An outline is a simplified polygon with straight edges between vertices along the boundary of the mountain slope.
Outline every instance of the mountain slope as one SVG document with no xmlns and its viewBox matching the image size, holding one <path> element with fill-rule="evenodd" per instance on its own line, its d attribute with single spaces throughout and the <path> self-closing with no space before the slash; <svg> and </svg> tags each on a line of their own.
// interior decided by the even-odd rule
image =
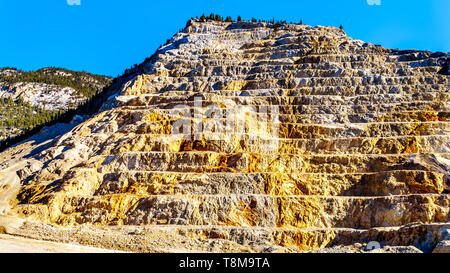
<svg viewBox="0 0 450 273">
<path fill-rule="evenodd" d="M 301 25 L 240 22 L 202 22 L 192 19 L 183 31 L 177 34 L 150 59 L 130 71 L 121 80 L 126 81 L 103 105 L 99 113 L 54 141 L 42 151 L 18 160 L 24 166 L 18 174 L 20 190 L 3 211 L 11 216 L 25 218 L 29 221 L 13 233 L 64 241 L 66 237 L 98 246 L 137 251 L 304 251 L 377 240 L 391 246 L 414 245 L 424 251 L 431 251 L 440 239 L 442 231 L 449 226 L 450 200 L 448 193 L 450 152 L 449 136 L 448 80 L 445 69 L 449 59 L 445 53 L 393 50 L 349 38 L 339 28 Z M 12 166 L 7 163 L 12 151 L 0 162 L 5 170 Z M 69 228 L 60 230 L 46 223 Z"/>
<path fill-rule="evenodd" d="M 7 147 L 14 143 L 14 138 L 20 135 L 30 134 L 36 128 L 55 121 L 70 110 L 74 110 L 81 105 L 85 104 L 97 94 L 113 80 L 109 77 L 96 75 L 84 72 L 78 72 L 60 68 L 45 68 L 35 71 L 26 72 L 12 68 L 2 68 L 0 71 L 0 116 L 1 120 L 0 127 L 0 145 L 2 148 Z"/>
</svg>

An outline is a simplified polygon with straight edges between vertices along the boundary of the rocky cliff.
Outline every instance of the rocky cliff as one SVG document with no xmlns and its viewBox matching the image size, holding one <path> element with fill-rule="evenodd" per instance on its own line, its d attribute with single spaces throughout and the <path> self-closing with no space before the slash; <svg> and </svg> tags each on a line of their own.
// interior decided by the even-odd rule
<svg viewBox="0 0 450 273">
<path fill-rule="evenodd" d="M 443 230 L 449 227 L 450 205 L 449 189 L 450 161 L 448 54 L 393 50 L 349 38 L 342 29 L 332 27 L 244 22 L 200 22 L 192 19 L 183 31 L 178 33 L 151 58 L 130 72 L 127 81 L 103 106 L 99 113 L 61 137 L 37 154 L 17 156 L 23 167 L 17 173 L 21 187 L 2 212 L 9 217 L 24 219 L 20 227 L 10 228 L 10 233 L 59 241 L 75 241 L 96 246 L 135 251 L 310 251 L 332 246 L 353 245 L 375 241 L 388 246 L 414 246 L 424 251 L 431 251 L 442 238 Z M 1 161 L 5 178 L 12 157 L 19 154 L 19 148 L 8 150 Z"/>
</svg>

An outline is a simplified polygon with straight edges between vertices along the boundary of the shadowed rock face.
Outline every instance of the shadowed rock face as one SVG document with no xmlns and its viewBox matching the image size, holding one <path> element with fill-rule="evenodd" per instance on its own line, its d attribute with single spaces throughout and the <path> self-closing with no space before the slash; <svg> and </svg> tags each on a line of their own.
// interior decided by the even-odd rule
<svg viewBox="0 0 450 273">
<path fill-rule="evenodd" d="M 183 244 L 183 237 L 213 244 L 228 242 L 227 246 L 214 251 L 242 251 L 243 246 L 251 246 L 249 251 L 268 251 L 263 246 L 300 251 L 376 240 L 388 245 L 413 245 L 428 250 L 438 243 L 440 228 L 449 223 L 450 130 L 448 101 L 449 97 L 448 77 L 440 73 L 448 61 L 448 55 L 419 51 L 392 50 L 348 38 L 342 30 L 332 27 L 312 27 L 304 25 L 273 25 L 262 23 L 202 23 L 191 20 L 183 32 L 178 33 L 151 59 L 140 66 L 117 94 L 104 104 L 101 112 L 55 141 L 53 146 L 26 160 L 42 164 L 42 168 L 26 170 L 21 188 L 9 213 L 46 223 L 68 226 L 91 224 L 100 226 L 121 225 L 145 225 L 145 229 L 167 235 L 168 229 L 180 239 L 171 242 L 181 248 L 195 250 Z"/>
</svg>

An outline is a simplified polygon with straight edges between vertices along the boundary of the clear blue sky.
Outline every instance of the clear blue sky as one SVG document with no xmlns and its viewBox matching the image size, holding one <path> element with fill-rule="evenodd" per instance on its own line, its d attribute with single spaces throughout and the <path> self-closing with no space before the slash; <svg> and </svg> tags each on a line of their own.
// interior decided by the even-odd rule
<svg viewBox="0 0 450 273">
<path fill-rule="evenodd" d="M 385 47 L 407 49 L 411 48 L 450 52 L 450 0 L 381 0 L 381 5 L 369 5 L 367 0 L 300 0 L 216 1 L 186 1 L 116 0 L 81 0 L 81 5 L 68 5 L 68 0 L 0 0 L 0 67 L 11 66 L 26 70 L 33 70 L 48 66 L 55 66 L 113 76 L 117 76 L 133 64 L 140 63 L 183 26 L 189 18 L 213 12 L 225 16 L 229 15 L 235 18 L 240 14 L 245 20 L 254 17 L 260 19 L 275 19 L 298 22 L 301 18 L 306 25 L 343 25 L 348 35 L 354 38 L 378 44 Z"/>
</svg>

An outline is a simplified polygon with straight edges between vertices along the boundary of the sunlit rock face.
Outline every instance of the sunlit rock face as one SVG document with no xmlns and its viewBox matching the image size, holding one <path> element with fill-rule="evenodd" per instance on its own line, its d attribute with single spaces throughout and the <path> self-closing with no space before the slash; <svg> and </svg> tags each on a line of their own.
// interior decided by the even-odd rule
<svg viewBox="0 0 450 273">
<path fill-rule="evenodd" d="M 178 33 L 151 58 L 134 70 L 127 83 L 108 100 L 98 114 L 59 138 L 52 146 L 27 160 L 42 167 L 28 169 L 22 177 L 20 190 L 8 213 L 35 221 L 67 227 L 82 226 L 142 226 L 160 241 L 169 233 L 176 237 L 166 249 L 162 243 L 159 250 L 181 249 L 199 250 L 185 241 L 214 245 L 213 251 L 305 251 L 334 246 L 377 241 L 394 246 L 414 245 L 421 249 L 431 249 L 438 243 L 441 228 L 449 224 L 450 127 L 448 77 L 442 71 L 448 61 L 446 54 L 417 51 L 401 51 L 387 49 L 347 37 L 344 31 L 333 27 L 239 22 L 235 23 L 201 22 L 192 19 L 183 31 Z"/>
</svg>

